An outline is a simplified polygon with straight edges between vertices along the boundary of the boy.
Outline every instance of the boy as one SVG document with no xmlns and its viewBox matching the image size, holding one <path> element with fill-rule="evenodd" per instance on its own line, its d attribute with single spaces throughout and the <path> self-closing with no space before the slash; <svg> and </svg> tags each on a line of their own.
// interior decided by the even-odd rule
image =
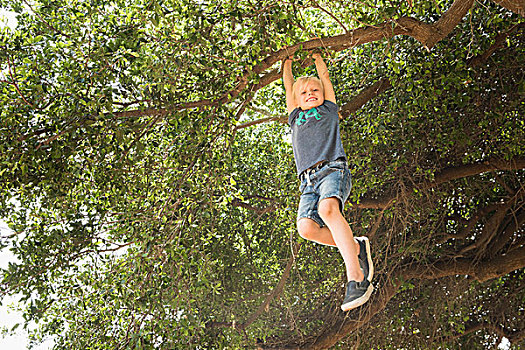
<svg viewBox="0 0 525 350">
<path fill-rule="evenodd" d="M 301 184 L 300 189 L 302 194 L 299 202 L 297 225 L 299 234 L 304 238 L 318 243 L 337 247 L 342 255 L 346 268 L 347 280 L 345 297 L 341 307 L 344 312 L 364 304 L 369 299 L 373 289 L 371 282 L 373 275 L 373 264 L 371 258 L 369 241 L 365 236 L 354 239 L 352 231 L 342 213 L 343 207 L 351 188 L 351 175 L 347 165 L 347 160 L 340 137 L 338 110 L 334 91 L 325 62 L 319 54 L 313 54 L 319 79 L 312 77 L 301 77 L 294 83 L 292 71 L 292 61 L 289 57 L 283 64 L 283 77 L 286 93 L 286 102 L 289 115 L 289 122 L 292 132 L 292 143 L 297 170 Z"/>
</svg>

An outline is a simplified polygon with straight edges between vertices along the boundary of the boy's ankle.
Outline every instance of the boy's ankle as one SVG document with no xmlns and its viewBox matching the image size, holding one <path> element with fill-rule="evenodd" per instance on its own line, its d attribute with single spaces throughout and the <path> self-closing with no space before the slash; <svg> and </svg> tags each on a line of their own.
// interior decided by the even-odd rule
<svg viewBox="0 0 525 350">
<path fill-rule="evenodd" d="M 361 269 L 361 273 L 349 275 L 347 277 L 347 283 L 351 281 L 360 282 L 364 281 L 365 277 L 365 276 Z"/>
</svg>

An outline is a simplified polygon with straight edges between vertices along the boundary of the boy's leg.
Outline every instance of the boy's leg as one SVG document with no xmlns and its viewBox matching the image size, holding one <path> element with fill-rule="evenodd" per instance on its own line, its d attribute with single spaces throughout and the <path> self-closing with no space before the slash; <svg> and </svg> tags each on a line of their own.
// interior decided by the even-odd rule
<svg viewBox="0 0 525 350">
<path fill-rule="evenodd" d="M 336 246 L 331 233 L 329 229 L 325 226 L 321 228 L 317 222 L 312 219 L 308 218 L 300 218 L 297 223 L 297 227 L 299 235 L 303 238 L 320 244 L 331 246 Z"/>
<path fill-rule="evenodd" d="M 344 259 L 349 282 L 347 282 L 345 298 L 341 307 L 344 312 L 364 304 L 368 300 L 373 290 L 371 283 L 370 284 L 373 274 L 373 265 L 371 259 L 369 242 L 366 237 L 353 238 L 353 234 L 346 220 L 340 211 L 339 204 L 339 200 L 335 197 L 329 197 L 321 201 L 319 207 L 320 211 L 316 214 L 329 227 L 321 227 L 316 220 L 305 217 L 300 218 L 297 223 L 299 234 L 304 238 L 319 243 L 332 246 L 337 246 Z M 333 235 L 331 230 L 335 230 L 335 235 Z M 352 249 L 352 241 L 354 244 L 354 249 Z M 356 274 L 355 267 L 359 270 Z M 355 253 L 351 251 L 355 249 Z M 354 260 L 358 260 L 357 264 Z"/>
<path fill-rule="evenodd" d="M 348 281 L 363 281 L 364 277 L 362 270 L 361 270 L 358 258 L 359 250 L 359 245 L 354 239 L 352 231 L 349 225 L 340 210 L 340 203 L 339 199 L 332 197 L 320 200 L 318 212 L 321 218 L 326 224 L 328 228 L 328 232 L 331 234 L 333 243 L 337 246 L 344 260 L 347 274 Z M 319 236 L 326 240 L 326 233 L 320 229 Z"/>
<path fill-rule="evenodd" d="M 327 226 L 321 228 L 318 223 L 311 219 L 307 218 L 302 218 L 298 220 L 297 225 L 298 231 L 301 237 L 308 240 L 321 244 L 330 246 L 337 247 L 330 230 Z M 359 250 L 359 243 L 356 242 L 356 249 Z"/>
<path fill-rule="evenodd" d="M 332 197 L 322 199 L 319 205 L 319 214 L 328 227 L 341 254 L 345 262 L 348 279 L 345 296 L 341 308 L 344 312 L 357 307 L 368 301 L 373 290 L 373 287 L 370 282 L 373 272 L 373 266 L 371 262 L 368 239 L 364 238 L 360 238 L 357 246 L 352 232 L 346 220 L 340 211 L 340 204 L 339 199 Z M 359 260 L 359 255 L 363 255 L 361 258 L 361 263 Z"/>
</svg>

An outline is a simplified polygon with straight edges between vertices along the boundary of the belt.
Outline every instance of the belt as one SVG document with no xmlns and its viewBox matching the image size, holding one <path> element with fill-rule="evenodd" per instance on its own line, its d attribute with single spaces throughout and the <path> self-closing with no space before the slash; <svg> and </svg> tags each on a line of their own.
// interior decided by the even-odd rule
<svg viewBox="0 0 525 350">
<path fill-rule="evenodd" d="M 303 171 L 299 176 L 300 179 L 303 180 L 307 174 L 318 171 L 319 170 L 328 163 L 330 162 L 325 160 L 324 160 L 309 168 Z"/>
<path fill-rule="evenodd" d="M 329 163 L 334 162 L 332 161 L 324 160 L 322 161 L 317 163 L 313 166 L 305 170 L 299 175 L 299 179 L 302 181 L 306 178 L 310 184 L 309 178 L 310 177 L 306 175 L 309 175 L 316 172 Z M 344 160 L 344 158 L 339 158 L 334 161 L 337 161 Z"/>
</svg>

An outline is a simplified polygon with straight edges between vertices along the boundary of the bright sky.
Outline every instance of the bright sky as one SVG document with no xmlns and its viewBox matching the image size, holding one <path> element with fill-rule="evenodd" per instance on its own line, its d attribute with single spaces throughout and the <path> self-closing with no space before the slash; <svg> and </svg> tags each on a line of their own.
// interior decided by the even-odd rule
<svg viewBox="0 0 525 350">
<path fill-rule="evenodd" d="M 17 297 L 7 297 L 2 300 L 2 304 L 0 307 L 0 329 L 4 327 L 10 329 L 17 323 L 23 321 L 21 314 L 11 309 L 10 305 L 11 305 L 17 301 Z M 0 349 L 13 350 L 21 350 L 26 349 L 29 342 L 27 332 L 20 327 L 19 327 L 12 336 L 7 336 L 4 338 L 0 338 Z M 0 268 L 7 268 L 9 261 L 16 261 L 13 255 L 7 248 L 0 251 Z M 8 235 L 13 232 L 8 228 L 6 223 L 0 220 L 0 236 Z M 35 347 L 35 350 L 44 350 L 51 349 L 53 345 L 53 341 L 48 341 L 37 347 Z"/>
<path fill-rule="evenodd" d="M 15 28 L 17 24 L 17 21 L 13 13 L 5 10 L 4 9 L 0 9 L 0 27 L 3 27 L 8 26 L 12 28 Z"/>
</svg>

